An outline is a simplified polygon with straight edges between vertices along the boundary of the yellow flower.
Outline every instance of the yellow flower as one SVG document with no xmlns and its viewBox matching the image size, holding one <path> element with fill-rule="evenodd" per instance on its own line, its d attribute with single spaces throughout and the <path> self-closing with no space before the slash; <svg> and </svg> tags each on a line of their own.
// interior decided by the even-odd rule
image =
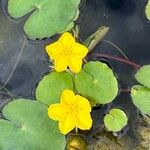
<svg viewBox="0 0 150 150">
<path fill-rule="evenodd" d="M 60 37 L 60 39 L 58 41 L 47 46 L 46 45 L 46 50 L 49 56 L 54 62 L 55 69 L 57 72 L 61 72 L 67 69 L 67 67 L 69 67 L 71 71 L 77 73 L 81 70 L 82 64 L 82 59 L 87 55 L 88 51 L 87 47 L 84 46 L 84 45 L 77 43 L 76 43 L 74 38 L 70 33 L 66 32 Z"/>
<path fill-rule="evenodd" d="M 66 134 L 68 133 L 75 128 L 78 128 L 82 130 L 88 130 L 90 129 L 92 125 L 92 121 L 90 113 L 91 111 L 91 107 L 89 102 L 86 98 L 82 97 L 79 95 L 74 95 L 73 91 L 69 90 L 64 90 L 61 96 L 61 100 L 60 104 L 53 104 L 49 106 L 48 111 L 48 116 L 52 119 L 56 121 L 59 121 L 59 127 L 60 131 L 62 134 Z"/>
</svg>

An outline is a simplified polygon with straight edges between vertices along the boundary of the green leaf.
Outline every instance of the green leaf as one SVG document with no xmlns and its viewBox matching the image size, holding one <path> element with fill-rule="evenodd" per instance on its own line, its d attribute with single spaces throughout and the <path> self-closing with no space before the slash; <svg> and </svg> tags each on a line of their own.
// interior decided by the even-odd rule
<svg viewBox="0 0 150 150">
<path fill-rule="evenodd" d="M 47 111 L 47 106 L 38 102 L 39 101 L 33 101 L 25 99 L 19 99 L 14 101 L 7 104 L 3 110 L 3 113 L 4 117 L 8 120 L 1 119 L 0 122 L 0 132 L 1 130 L 0 139 L 0 149 L 3 150 L 63 150 L 65 146 L 65 136 L 61 135 L 59 131 L 58 130 L 57 123 L 48 118 Z"/>
<path fill-rule="evenodd" d="M 69 24 L 76 20 L 79 13 L 78 6 L 80 2 L 80 0 L 27 0 L 9 0 L 8 3 L 8 13 L 14 18 L 19 18 L 26 15 L 30 13 L 30 14 L 24 26 L 24 30 L 27 35 L 32 39 L 39 38 L 50 37 L 55 34 L 61 32 L 66 29 Z"/>
<path fill-rule="evenodd" d="M 58 73 L 59 72 L 53 72 L 43 77 L 43 78 L 39 83 L 36 90 L 36 99 L 41 102 L 48 105 L 55 103 L 58 103 L 60 100 L 61 95 L 64 90 L 66 89 L 73 90 L 73 80 L 72 75 L 66 72 L 62 72 Z"/>
<path fill-rule="evenodd" d="M 146 65 L 144 66 L 140 69 L 138 71 L 135 76 L 135 77 L 139 83 L 140 83 L 149 88 L 150 88 L 150 65 Z"/>
<path fill-rule="evenodd" d="M 136 85 L 132 87 L 131 94 L 133 101 L 134 105 L 144 114 L 149 114 L 150 116 L 150 89 L 146 87 L 140 85 Z"/>
<path fill-rule="evenodd" d="M 111 102 L 116 96 L 118 92 L 118 86 L 117 81 L 114 75 L 112 70 L 104 63 L 96 61 L 97 62 L 92 61 L 83 66 L 85 67 L 75 76 L 75 85 L 78 92 L 83 96 L 96 103 L 103 104 L 105 104 Z"/>
<path fill-rule="evenodd" d="M 150 0 L 148 0 L 148 2 L 145 9 L 146 16 L 149 21 L 150 19 Z"/>
<path fill-rule="evenodd" d="M 121 131 L 120 130 L 127 125 L 128 119 L 125 113 L 123 113 L 125 112 L 117 108 L 113 108 L 115 109 L 111 109 L 107 115 L 106 113 L 106 116 L 104 118 L 104 122 L 105 126 L 107 129 L 107 130 L 115 132 Z"/>
</svg>

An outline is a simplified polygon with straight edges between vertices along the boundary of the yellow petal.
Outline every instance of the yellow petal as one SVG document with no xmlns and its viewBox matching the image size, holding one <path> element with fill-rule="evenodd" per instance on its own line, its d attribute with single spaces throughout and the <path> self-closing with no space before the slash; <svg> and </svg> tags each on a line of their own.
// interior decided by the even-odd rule
<svg viewBox="0 0 150 150">
<path fill-rule="evenodd" d="M 81 112 L 83 111 L 79 112 L 77 122 L 77 127 L 82 130 L 89 130 L 92 126 L 92 120 L 91 116 L 89 112 Z"/>
<path fill-rule="evenodd" d="M 60 104 L 53 104 L 49 106 L 48 111 L 48 116 L 52 119 L 56 121 L 58 121 L 63 120 L 66 115 L 67 115 L 67 111 L 66 107 Z"/>
<path fill-rule="evenodd" d="M 66 48 L 70 48 L 71 47 L 75 44 L 75 40 L 73 36 L 68 32 L 65 32 L 59 39 L 58 41 Z"/>
<path fill-rule="evenodd" d="M 69 90 L 64 90 L 61 96 L 61 104 L 66 104 L 66 105 L 70 104 L 74 104 L 76 101 L 75 95 L 74 95 L 73 91 Z"/>
<path fill-rule="evenodd" d="M 82 59 L 75 57 L 71 57 L 69 61 L 69 68 L 70 68 L 72 72 L 76 73 L 80 72 L 82 65 Z"/>
<path fill-rule="evenodd" d="M 68 62 L 66 58 L 64 57 L 58 56 L 60 57 L 56 57 L 58 58 L 54 60 L 55 69 L 57 72 L 61 72 L 66 70 L 67 68 Z"/>
<path fill-rule="evenodd" d="M 60 44 L 58 43 L 60 42 L 56 42 L 51 44 L 47 46 L 46 47 L 46 51 L 51 59 L 56 59 L 60 54 L 61 56 L 61 53 L 63 50 Z"/>
<path fill-rule="evenodd" d="M 81 44 L 77 43 L 76 42 L 72 48 L 72 52 L 75 56 L 79 58 L 83 58 L 87 55 L 88 51 L 88 48 L 85 46 Z"/>
<path fill-rule="evenodd" d="M 85 98 L 79 95 L 76 95 L 77 100 L 77 104 L 79 108 L 83 111 L 87 112 L 91 112 L 91 106 L 88 100 Z"/>
<path fill-rule="evenodd" d="M 66 135 L 68 133 L 75 128 L 76 122 L 75 118 L 73 118 L 75 117 L 70 114 L 68 114 L 68 115 L 64 120 L 59 122 L 59 128 L 61 133 Z"/>
</svg>

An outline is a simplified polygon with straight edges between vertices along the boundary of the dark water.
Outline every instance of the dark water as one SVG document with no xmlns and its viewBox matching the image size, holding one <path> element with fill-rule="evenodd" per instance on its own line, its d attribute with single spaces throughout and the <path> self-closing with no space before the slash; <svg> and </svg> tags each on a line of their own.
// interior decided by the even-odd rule
<svg viewBox="0 0 150 150">
<path fill-rule="evenodd" d="M 149 64 L 150 62 L 150 23 L 146 20 L 144 12 L 144 8 L 147 0 L 84 0 L 80 9 L 81 13 L 77 23 L 80 27 L 80 36 L 82 40 L 86 39 L 89 35 L 96 31 L 101 25 L 105 25 L 110 27 L 110 30 L 105 39 L 110 41 L 117 45 L 126 55 L 129 59 L 135 62 L 140 65 Z M 13 73 L 11 77 L 5 86 L 13 94 L 18 97 L 30 98 L 35 99 L 34 91 L 37 84 L 44 74 L 49 71 L 48 63 L 47 58 L 45 54 L 44 48 L 46 44 L 53 41 L 55 39 L 48 39 L 37 41 L 33 41 L 26 39 L 25 35 L 22 29 L 26 17 L 15 20 L 12 19 L 8 16 L 6 7 L 7 3 L 7 0 L 0 0 L 0 83 L 5 84 L 11 73 L 21 51 L 23 46 L 24 46 L 22 53 L 17 66 Z M 133 67 L 129 65 L 113 60 L 109 59 L 102 59 L 106 61 L 113 69 L 118 79 L 120 89 L 129 89 L 135 82 L 134 75 L 137 70 Z M 133 128 L 135 126 L 138 115 L 137 109 L 133 105 L 129 93 L 120 93 L 113 103 L 109 106 L 112 107 L 116 106 L 125 110 L 129 118 L 129 122 L 127 135 L 129 135 L 133 139 L 135 138 L 135 134 Z M 99 45 L 98 44 L 92 53 L 98 53 L 107 54 L 115 56 L 122 57 L 122 56 L 115 47 L 103 41 Z M 0 102 L 2 107 L 10 98 L 10 96 L 0 93 Z M 96 109 L 93 112 L 97 118 L 95 116 L 95 123 L 97 127 L 98 114 Z M 91 55 L 89 59 L 98 60 L 102 60 L 96 57 Z M 102 120 L 103 112 L 99 118 Z"/>
</svg>

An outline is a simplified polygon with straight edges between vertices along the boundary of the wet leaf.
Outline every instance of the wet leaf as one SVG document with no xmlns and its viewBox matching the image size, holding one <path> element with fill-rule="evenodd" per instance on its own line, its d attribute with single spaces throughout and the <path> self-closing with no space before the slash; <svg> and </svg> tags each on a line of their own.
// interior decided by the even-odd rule
<svg viewBox="0 0 150 150">
<path fill-rule="evenodd" d="M 121 131 L 120 130 L 127 125 L 128 118 L 127 117 L 125 113 L 123 113 L 125 112 L 117 108 L 113 108 L 115 109 L 111 109 L 107 115 L 106 113 L 106 116 L 104 118 L 104 122 L 105 126 L 107 129 L 107 130 L 115 132 Z"/>
<path fill-rule="evenodd" d="M 27 20 L 24 26 L 24 30 L 27 35 L 31 38 L 33 39 L 38 38 L 50 37 L 55 34 L 61 32 L 66 29 L 69 25 L 70 23 L 72 26 L 73 21 L 76 20 L 79 13 L 78 6 L 80 2 L 80 0 L 32 0 L 28 1 L 24 0 L 9 0 L 8 3 L 8 13 L 14 18 L 19 18 L 26 15 L 30 13 L 30 15 Z"/>
<path fill-rule="evenodd" d="M 73 80 L 71 74 L 70 74 L 66 72 L 59 72 L 61 73 L 56 72 L 52 72 L 45 76 L 43 78 L 39 83 L 36 90 L 36 99 L 41 102 L 48 105 L 59 102 L 60 101 L 60 97 L 62 93 L 65 89 L 68 89 L 73 90 Z"/>
<path fill-rule="evenodd" d="M 114 75 L 112 70 L 104 63 L 96 61 L 92 61 L 84 65 L 84 66 L 81 72 L 76 75 L 75 80 L 75 85 L 78 92 L 83 96 L 96 103 L 103 104 L 105 104 L 111 102 L 116 96 L 118 92 L 118 86 L 117 81 Z"/>
<path fill-rule="evenodd" d="M 65 146 L 65 138 L 58 130 L 57 123 L 49 119 L 47 113 L 47 106 L 36 101 L 33 101 L 25 99 L 19 99 L 9 103 L 5 106 L 3 110 L 3 113 L 4 117 L 8 120 L 1 119 L 0 122 L 0 132 L 1 130 L 0 139 L 0 149 L 5 150 L 11 149 L 12 150 L 63 150 Z"/>
<path fill-rule="evenodd" d="M 149 21 L 150 19 L 150 0 L 148 0 L 148 2 L 145 9 L 146 16 Z"/>
<path fill-rule="evenodd" d="M 133 101 L 134 105 L 144 114 L 150 114 L 150 89 L 146 87 L 140 85 L 136 85 L 132 87 L 131 94 Z"/>
<path fill-rule="evenodd" d="M 144 66 L 140 69 L 138 71 L 135 76 L 135 78 L 136 78 L 138 82 L 147 87 L 150 88 L 150 65 L 146 65 Z"/>
</svg>

